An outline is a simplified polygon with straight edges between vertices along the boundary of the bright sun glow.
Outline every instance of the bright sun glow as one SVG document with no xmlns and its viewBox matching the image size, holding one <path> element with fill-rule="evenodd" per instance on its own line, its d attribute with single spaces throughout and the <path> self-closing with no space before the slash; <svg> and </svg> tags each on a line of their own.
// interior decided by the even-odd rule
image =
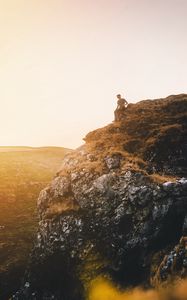
<svg viewBox="0 0 187 300">
<path fill-rule="evenodd" d="M 66 0 L 0 0 L 0 45 L 1 49 L 0 64 L 0 99 L 1 103 L 0 118 L 0 145 L 28 145 L 32 146 L 55 145 L 70 147 L 77 147 L 82 143 L 82 139 L 87 132 L 98 127 L 105 125 L 113 120 L 113 111 L 116 105 L 115 94 L 120 93 L 131 102 L 143 99 L 164 97 L 170 94 L 186 93 L 187 83 L 187 20 L 186 16 L 187 0 L 103 0 L 99 1 L 85 0 L 70 1 Z"/>
</svg>

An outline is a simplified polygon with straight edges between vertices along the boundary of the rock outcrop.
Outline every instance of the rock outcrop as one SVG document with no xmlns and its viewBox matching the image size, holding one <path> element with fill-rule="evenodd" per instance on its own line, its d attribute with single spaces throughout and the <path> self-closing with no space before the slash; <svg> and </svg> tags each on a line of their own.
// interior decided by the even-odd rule
<svg viewBox="0 0 187 300">
<path fill-rule="evenodd" d="M 152 285 L 157 287 L 164 283 L 168 284 L 168 281 L 171 282 L 173 278 L 185 278 L 187 275 L 187 237 L 182 237 L 179 242 L 179 244 L 174 247 L 175 248 L 171 250 L 168 255 L 165 255 L 154 276 L 151 280 Z"/>
<path fill-rule="evenodd" d="M 183 236 L 187 235 L 187 95 L 182 94 L 152 101 L 148 100 L 129 105 L 124 114 L 123 120 L 94 131 L 85 136 L 85 145 L 67 155 L 63 161 L 61 169 L 52 181 L 40 194 L 38 200 L 39 226 L 36 240 L 23 286 L 12 299 L 46 299 L 79 300 L 86 298 L 90 281 L 98 276 L 107 276 L 119 285 L 124 286 L 148 285 L 152 276 L 152 282 L 162 281 L 163 270 L 174 252 L 170 253 Z M 185 254 L 183 250 L 182 275 L 187 267 Z M 161 266 L 163 256 L 167 256 Z"/>
</svg>

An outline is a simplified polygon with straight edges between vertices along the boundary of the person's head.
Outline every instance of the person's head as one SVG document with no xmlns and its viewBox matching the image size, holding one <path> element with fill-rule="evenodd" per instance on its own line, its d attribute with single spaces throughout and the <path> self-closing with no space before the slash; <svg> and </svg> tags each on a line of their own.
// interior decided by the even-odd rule
<svg viewBox="0 0 187 300">
<path fill-rule="evenodd" d="M 118 93 L 117 98 L 120 99 L 121 97 L 120 93 L 119 95 Z"/>
</svg>

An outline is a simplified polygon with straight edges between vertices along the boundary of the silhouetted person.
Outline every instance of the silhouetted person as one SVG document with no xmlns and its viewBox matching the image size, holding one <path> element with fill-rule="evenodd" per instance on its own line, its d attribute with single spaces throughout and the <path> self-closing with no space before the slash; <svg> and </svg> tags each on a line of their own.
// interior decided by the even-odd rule
<svg viewBox="0 0 187 300">
<path fill-rule="evenodd" d="M 120 94 L 117 95 L 118 100 L 117 103 L 117 107 L 115 111 L 114 110 L 115 121 L 120 121 L 123 116 L 123 114 L 125 110 L 128 105 L 128 103 L 126 99 L 122 98 Z"/>
</svg>

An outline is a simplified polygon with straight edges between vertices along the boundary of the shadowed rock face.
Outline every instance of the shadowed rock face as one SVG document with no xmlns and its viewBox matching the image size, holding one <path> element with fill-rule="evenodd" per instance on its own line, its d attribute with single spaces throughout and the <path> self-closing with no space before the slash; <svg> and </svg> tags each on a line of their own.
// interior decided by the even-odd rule
<svg viewBox="0 0 187 300">
<path fill-rule="evenodd" d="M 25 278 L 25 284 L 12 299 L 49 299 L 78 300 L 85 299 L 88 287 L 91 280 L 100 275 L 106 275 L 122 286 L 142 284 L 149 283 L 152 261 L 154 256 L 161 251 L 165 254 L 172 248 L 187 231 L 187 177 L 187 95 L 180 95 L 152 101 L 148 100 L 129 105 L 124 114 L 124 119 L 90 133 L 85 138 L 86 144 L 64 158 L 61 170 L 48 187 L 41 192 L 38 200 L 39 226 L 36 240 Z M 164 178 L 170 174 L 170 182 Z M 159 182 L 157 177 L 152 173 L 159 173 Z M 155 266 L 158 278 L 160 273 Z M 157 262 L 159 266 L 162 259 Z M 187 268 L 184 262 L 183 268 Z"/>
<path fill-rule="evenodd" d="M 172 279 L 176 277 L 181 278 L 185 278 L 187 275 L 187 237 L 182 237 L 177 245 L 168 253 L 164 257 L 162 261 L 154 275 L 151 279 L 151 281 L 152 285 L 157 287 L 161 284 L 167 283 L 169 281 L 170 283 Z"/>
</svg>

